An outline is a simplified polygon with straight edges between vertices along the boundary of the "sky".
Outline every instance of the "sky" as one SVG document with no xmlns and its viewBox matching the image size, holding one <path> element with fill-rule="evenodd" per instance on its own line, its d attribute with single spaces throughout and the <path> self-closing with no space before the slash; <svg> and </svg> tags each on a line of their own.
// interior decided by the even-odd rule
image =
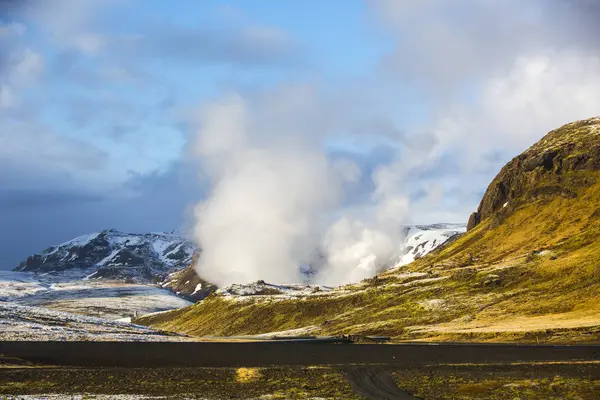
<svg viewBox="0 0 600 400">
<path fill-rule="evenodd" d="M 297 0 L 222 0 L 1 0 L 0 5 L 0 269 L 11 269 L 32 253 L 82 234 L 112 228 L 129 232 L 172 231 L 190 232 L 198 241 L 211 241 L 225 214 L 237 215 L 242 223 L 253 214 L 274 210 L 293 217 L 307 229 L 291 232 L 283 246 L 318 231 L 332 247 L 339 246 L 339 221 L 351 215 L 344 223 L 381 232 L 389 224 L 464 222 L 476 208 L 489 182 L 505 163 L 562 123 L 600 115 L 600 7 L 595 0 L 423 0 Z M 241 205 L 222 195 L 225 186 L 239 203 L 256 205 L 245 214 L 229 213 Z M 277 262 L 315 245 L 307 240 L 301 248 L 290 248 Z M 284 172 L 270 180 L 254 176 L 271 168 Z M 324 213 L 333 229 L 319 229 Z M 205 210 L 207 202 L 217 204 L 215 214 Z M 211 220 L 213 230 L 198 227 Z"/>
</svg>

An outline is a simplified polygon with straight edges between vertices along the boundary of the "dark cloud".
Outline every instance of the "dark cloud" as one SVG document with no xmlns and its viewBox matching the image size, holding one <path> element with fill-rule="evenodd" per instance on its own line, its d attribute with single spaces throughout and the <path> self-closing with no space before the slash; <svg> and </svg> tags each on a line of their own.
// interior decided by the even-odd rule
<svg viewBox="0 0 600 400">
<path fill-rule="evenodd" d="M 9 18 L 14 18 L 16 14 L 31 3 L 29 0 L 0 0 L 0 20 L 11 19 Z"/>
<path fill-rule="evenodd" d="M 10 190 L 0 189 L 0 206 L 1 212 L 6 212 L 10 213 L 21 210 L 29 210 L 36 208 L 53 207 L 59 205 L 63 206 L 73 204 L 79 204 L 91 202 L 97 202 L 103 199 L 96 195 L 75 192 L 71 191 L 49 190 L 30 189 L 26 190 Z"/>
<path fill-rule="evenodd" d="M 11 191 L 3 190 L 0 194 L 0 219 L 3 227 L 0 231 L 0 269 L 11 269 L 30 254 L 40 251 L 50 246 L 83 234 L 112 228 L 128 232 L 169 231 L 175 229 L 187 230 L 185 222 L 193 204 L 203 196 L 204 188 L 199 183 L 191 166 L 175 162 L 164 172 L 132 176 L 119 193 L 112 192 L 99 195 L 68 189 L 29 190 Z"/>
</svg>

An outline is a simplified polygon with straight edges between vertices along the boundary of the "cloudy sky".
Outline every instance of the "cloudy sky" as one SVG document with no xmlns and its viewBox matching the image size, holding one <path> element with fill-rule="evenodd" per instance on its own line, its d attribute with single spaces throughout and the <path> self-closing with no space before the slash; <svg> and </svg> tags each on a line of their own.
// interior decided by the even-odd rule
<svg viewBox="0 0 600 400">
<path fill-rule="evenodd" d="M 312 213 L 337 214 L 385 208 L 385 218 L 402 214 L 396 223 L 465 222 L 478 203 L 487 184 L 503 164 L 543 136 L 545 132 L 570 121 L 600 115 L 600 8 L 595 0 L 364 0 L 233 1 L 203 0 L 1 0 L 0 5 L 0 269 L 12 268 L 29 254 L 81 234 L 109 228 L 137 232 L 191 229 L 196 223 L 194 205 L 209 196 L 215 182 L 230 173 L 229 167 L 248 156 L 236 142 L 247 140 L 266 153 L 290 154 L 286 161 L 306 156 L 306 171 L 311 181 L 293 181 L 299 185 L 337 185 L 335 195 L 303 201 Z M 249 122 L 243 137 L 227 136 L 240 109 Z M 325 159 L 326 169 L 337 176 L 328 182 L 315 166 L 315 148 Z M 291 145 L 310 151 L 285 153 Z M 267 156 L 275 170 L 285 164 Z"/>
</svg>

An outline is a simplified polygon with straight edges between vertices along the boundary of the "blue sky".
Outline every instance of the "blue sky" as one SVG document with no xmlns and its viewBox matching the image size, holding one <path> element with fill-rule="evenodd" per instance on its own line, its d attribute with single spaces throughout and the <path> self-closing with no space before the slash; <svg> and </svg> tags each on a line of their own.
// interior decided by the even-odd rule
<svg viewBox="0 0 600 400">
<path fill-rule="evenodd" d="M 452 4 L 439 0 L 424 2 L 381 0 L 226 1 L 98 0 L 4 1 L 0 13 L 0 269 L 10 268 L 31 253 L 80 234 L 110 228 L 133 231 L 186 230 L 191 224 L 190 209 L 210 191 L 210 178 L 190 150 L 200 108 L 234 92 L 250 103 L 287 104 L 277 95 L 279 87 L 292 87 L 303 96 L 305 89 L 314 106 L 292 130 L 301 131 L 331 159 L 353 164 L 361 173 L 359 179 L 347 188 L 338 208 L 359 207 L 377 190 L 376 171 L 386 170 L 397 185 L 394 193 L 412 199 L 411 214 L 406 223 L 466 221 L 491 178 L 506 161 L 536 141 L 548 130 L 568 121 L 599 114 L 598 7 L 584 0 L 531 1 L 526 7 L 516 0 L 482 4 L 471 0 Z M 570 93 L 579 93 L 573 101 L 563 104 Z M 272 115 L 266 110 L 257 110 L 256 115 Z"/>
</svg>

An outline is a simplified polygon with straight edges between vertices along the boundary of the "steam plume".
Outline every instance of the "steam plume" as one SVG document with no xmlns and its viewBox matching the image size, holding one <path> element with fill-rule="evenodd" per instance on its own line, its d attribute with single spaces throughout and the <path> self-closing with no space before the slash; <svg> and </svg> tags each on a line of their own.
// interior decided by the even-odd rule
<svg viewBox="0 0 600 400">
<path fill-rule="evenodd" d="M 379 181 L 368 212 L 355 212 L 336 220 L 330 216 L 339 206 L 343 182 L 355 182 L 361 171 L 349 162 L 330 162 L 322 151 L 320 131 L 316 126 L 307 126 L 307 121 L 316 121 L 315 98 L 298 88 L 291 90 L 283 90 L 251 102 L 236 94 L 203 107 L 193 149 L 203 162 L 203 171 L 210 177 L 212 188 L 206 200 L 196 206 L 195 238 L 204 250 L 197 265 L 198 273 L 204 278 L 217 284 L 246 283 L 261 279 L 279 283 L 301 282 L 300 265 L 314 261 L 315 250 L 323 252 L 326 259 L 316 275 L 319 283 L 338 284 L 356 281 L 374 274 L 397 253 L 402 242 L 400 226 L 408 211 L 408 199 L 386 191 L 384 180 Z"/>
<path fill-rule="evenodd" d="M 197 153 L 203 157 L 205 170 L 213 181 L 212 190 L 207 200 L 199 204 L 196 209 L 197 223 L 194 235 L 204 249 L 197 268 L 201 276 L 220 285 L 249 282 L 261 279 L 283 283 L 300 282 L 299 265 L 318 246 L 320 216 L 337 201 L 337 188 L 325 156 L 304 139 L 290 132 L 271 130 L 286 128 L 261 119 L 265 114 L 257 115 L 249 111 L 248 103 L 238 96 L 233 96 L 205 108 L 195 147 Z M 287 111 L 269 109 L 272 118 L 284 117 Z"/>
</svg>

